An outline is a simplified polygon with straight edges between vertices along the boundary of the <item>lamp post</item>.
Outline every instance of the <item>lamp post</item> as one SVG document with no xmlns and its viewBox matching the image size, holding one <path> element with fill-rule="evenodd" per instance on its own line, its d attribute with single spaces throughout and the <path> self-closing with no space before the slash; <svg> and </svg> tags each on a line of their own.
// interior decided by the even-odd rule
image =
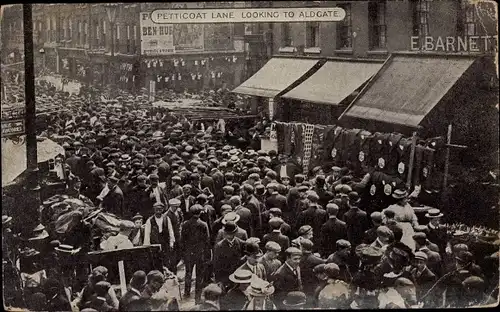
<svg viewBox="0 0 500 312">
<path fill-rule="evenodd" d="M 116 18 L 117 4 L 111 3 L 105 5 L 106 12 L 108 17 L 109 25 L 110 23 L 111 39 L 111 57 L 113 58 L 114 57 L 115 33 L 115 24 Z M 112 85 L 111 89 L 112 93 L 115 88 L 115 77 L 114 64 L 113 59 L 111 59 L 110 65 L 110 69 L 112 69 L 111 78 Z"/>
<path fill-rule="evenodd" d="M 46 66 L 45 57 L 45 52 L 44 48 L 41 48 L 39 51 L 39 52 L 42 56 L 42 70 L 45 71 L 45 64 Z"/>
<path fill-rule="evenodd" d="M 25 112 L 26 134 L 26 151 L 27 163 L 29 200 L 27 201 L 28 205 L 25 208 L 25 216 L 39 216 L 40 206 L 40 187 L 38 177 L 37 142 L 36 137 L 36 115 L 35 92 L 34 60 L 33 43 L 32 4 L 23 4 L 24 45 L 25 65 Z M 26 228 L 29 231 L 35 227 L 37 223 L 41 221 L 36 218 L 26 218 L 27 225 Z"/>
</svg>

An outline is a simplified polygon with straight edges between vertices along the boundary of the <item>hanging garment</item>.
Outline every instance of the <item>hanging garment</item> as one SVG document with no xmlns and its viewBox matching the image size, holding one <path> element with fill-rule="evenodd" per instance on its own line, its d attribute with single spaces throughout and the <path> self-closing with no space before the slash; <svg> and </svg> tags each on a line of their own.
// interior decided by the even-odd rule
<svg viewBox="0 0 500 312">
<path fill-rule="evenodd" d="M 363 130 L 357 135 L 360 137 L 360 150 L 358 153 L 357 158 L 361 167 L 362 167 L 364 172 L 369 172 L 373 167 L 374 169 L 374 164 L 372 160 L 372 154 L 370 149 L 373 141 L 374 137 L 370 132 Z"/>
<path fill-rule="evenodd" d="M 402 137 L 399 141 L 395 150 L 398 156 L 397 169 L 398 175 L 402 180 L 406 181 L 408 173 L 409 168 L 410 156 L 411 152 L 412 138 L 406 138 Z"/>
<path fill-rule="evenodd" d="M 285 124 L 280 122 L 276 122 L 276 130 L 278 141 L 278 153 L 281 154 L 286 154 L 285 148 L 285 143 L 287 140 L 287 138 L 285 132 Z"/>
<path fill-rule="evenodd" d="M 398 149 L 398 145 L 400 141 L 403 137 L 403 135 L 398 133 L 391 133 L 388 137 L 386 143 L 386 156 L 387 162 L 386 160 L 387 173 L 391 175 L 398 175 L 398 166 L 399 154 L 397 150 Z"/>
<path fill-rule="evenodd" d="M 302 161 L 304 157 L 304 139 L 303 135 L 304 131 L 304 124 L 300 123 L 297 123 L 293 124 L 293 129 L 294 135 L 292 135 L 293 145 L 292 150 L 292 154 L 300 159 L 300 163 L 302 166 Z"/>
</svg>

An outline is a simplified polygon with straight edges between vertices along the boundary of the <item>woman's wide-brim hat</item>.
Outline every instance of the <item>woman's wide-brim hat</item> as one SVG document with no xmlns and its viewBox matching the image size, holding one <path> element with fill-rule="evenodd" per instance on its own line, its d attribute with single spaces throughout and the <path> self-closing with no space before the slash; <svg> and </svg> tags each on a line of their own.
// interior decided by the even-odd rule
<svg viewBox="0 0 500 312">
<path fill-rule="evenodd" d="M 427 213 L 426 212 L 425 217 L 430 218 L 438 218 L 444 216 L 440 211 L 439 209 L 429 209 Z"/>
<path fill-rule="evenodd" d="M 29 241 L 40 240 L 47 238 L 49 235 L 45 228 L 42 224 L 39 224 L 33 231 L 33 237 L 32 237 L 28 239 Z"/>
<path fill-rule="evenodd" d="M 405 190 L 397 189 L 393 192 L 392 196 L 393 198 L 398 199 L 402 199 L 407 197 L 408 196 L 408 192 Z"/>
</svg>

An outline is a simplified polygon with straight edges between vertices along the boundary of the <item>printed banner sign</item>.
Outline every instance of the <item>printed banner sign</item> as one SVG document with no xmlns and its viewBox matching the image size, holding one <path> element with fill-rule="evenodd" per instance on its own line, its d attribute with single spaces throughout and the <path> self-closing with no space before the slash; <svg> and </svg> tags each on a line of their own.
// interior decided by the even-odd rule
<svg viewBox="0 0 500 312">
<path fill-rule="evenodd" d="M 25 121 L 22 119 L 19 120 L 3 121 L 2 122 L 2 133 L 1 137 L 7 137 L 21 135 L 25 134 Z"/>
<path fill-rule="evenodd" d="M 150 56 L 163 55 L 167 55 L 175 53 L 174 44 L 174 29 L 172 24 L 165 24 L 159 25 L 153 22 L 150 18 L 150 12 L 141 13 L 140 23 L 141 33 L 141 54 Z"/>
<path fill-rule="evenodd" d="M 151 18 L 155 24 L 202 24 L 225 23 L 254 23 L 259 22 L 266 23 L 279 22 L 277 23 L 290 22 L 327 22 L 342 21 L 345 17 L 346 13 L 344 9 L 336 7 L 334 8 L 266 8 L 252 9 L 248 8 L 242 9 L 225 9 L 221 8 L 217 9 L 166 9 L 154 10 L 151 14 Z"/>
</svg>

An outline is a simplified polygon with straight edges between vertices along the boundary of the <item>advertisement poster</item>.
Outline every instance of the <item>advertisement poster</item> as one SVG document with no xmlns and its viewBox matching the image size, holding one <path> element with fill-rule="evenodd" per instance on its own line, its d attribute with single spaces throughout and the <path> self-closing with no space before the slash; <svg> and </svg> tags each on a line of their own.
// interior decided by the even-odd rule
<svg viewBox="0 0 500 312">
<path fill-rule="evenodd" d="M 141 54 L 148 56 L 167 55 L 175 53 L 174 45 L 173 26 L 172 24 L 157 24 L 152 21 L 150 17 L 150 12 L 142 12 L 140 20 L 141 36 Z"/>
<path fill-rule="evenodd" d="M 200 24 L 174 24 L 173 30 L 174 34 L 174 45 L 176 53 L 189 52 L 199 52 L 204 51 L 204 25 Z M 191 2 L 171 3 L 172 9 L 200 9 L 204 8 L 203 3 Z"/>
</svg>

